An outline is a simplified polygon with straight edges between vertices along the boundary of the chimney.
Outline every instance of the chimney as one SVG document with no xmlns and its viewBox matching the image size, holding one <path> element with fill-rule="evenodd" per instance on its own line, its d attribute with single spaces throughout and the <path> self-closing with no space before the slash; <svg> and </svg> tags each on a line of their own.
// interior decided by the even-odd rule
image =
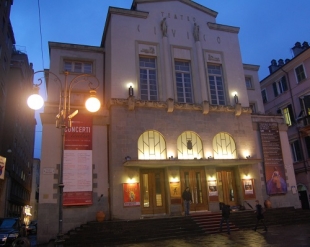
<svg viewBox="0 0 310 247">
<path fill-rule="evenodd" d="M 282 67 L 284 64 L 284 63 L 283 59 L 279 59 L 278 62 L 278 67 Z"/>
<path fill-rule="evenodd" d="M 271 62 L 271 65 L 267 68 L 269 68 L 270 74 L 271 74 L 277 70 L 279 68 L 275 59 L 274 58 Z"/>
<path fill-rule="evenodd" d="M 309 46 L 308 42 L 304 41 L 302 45 L 303 50 L 305 50 L 309 48 Z"/>
<path fill-rule="evenodd" d="M 292 48 L 294 56 L 296 56 L 300 54 L 303 50 L 303 49 L 300 42 L 296 42 L 294 47 Z"/>
</svg>

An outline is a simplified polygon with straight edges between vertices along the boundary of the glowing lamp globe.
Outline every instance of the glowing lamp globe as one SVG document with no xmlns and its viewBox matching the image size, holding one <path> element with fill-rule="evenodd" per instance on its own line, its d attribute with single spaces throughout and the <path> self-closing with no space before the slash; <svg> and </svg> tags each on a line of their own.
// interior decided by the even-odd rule
<svg viewBox="0 0 310 247">
<path fill-rule="evenodd" d="M 90 99 L 89 97 L 85 103 L 85 106 L 88 111 L 92 112 L 96 112 L 100 109 L 101 105 L 100 101 L 95 97 L 91 96 Z"/>
<path fill-rule="evenodd" d="M 43 107 L 44 103 L 44 101 L 42 97 L 38 94 L 34 94 L 30 96 L 29 97 L 27 101 L 27 103 L 29 107 L 30 108 L 34 110 L 37 110 Z"/>
</svg>

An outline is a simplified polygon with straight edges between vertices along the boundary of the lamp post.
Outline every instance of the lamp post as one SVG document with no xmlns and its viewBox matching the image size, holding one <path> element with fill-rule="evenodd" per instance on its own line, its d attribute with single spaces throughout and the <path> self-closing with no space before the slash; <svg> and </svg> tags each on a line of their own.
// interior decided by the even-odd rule
<svg viewBox="0 0 310 247">
<path fill-rule="evenodd" d="M 59 104 L 58 114 L 56 116 L 56 128 L 61 128 L 61 161 L 59 169 L 59 201 L 58 199 L 59 207 L 59 225 L 57 238 L 55 242 L 57 247 L 62 247 L 64 242 L 63 235 L 63 190 L 64 186 L 63 179 L 64 157 L 65 141 L 65 129 L 70 128 L 72 124 L 71 120 L 78 113 L 78 109 L 71 113 L 70 110 L 70 105 L 71 93 L 74 86 L 79 83 L 88 83 L 90 94 L 90 96 L 85 103 L 87 110 L 91 112 L 97 112 L 100 108 L 100 101 L 95 97 L 96 91 L 100 84 L 98 78 L 93 75 L 89 74 L 81 74 L 76 76 L 68 83 L 68 78 L 69 72 L 65 71 L 64 73 L 65 77 L 64 84 L 57 75 L 52 72 L 48 71 L 36 71 L 33 75 L 40 73 L 51 74 L 55 79 L 51 81 L 58 82 L 60 87 Z M 35 93 L 28 98 L 27 102 L 29 107 L 35 110 L 39 109 L 43 106 L 44 102 L 41 96 L 38 94 L 39 88 L 42 83 L 42 79 L 38 79 L 40 83 L 32 85 Z M 93 88 L 94 80 L 97 85 Z"/>
</svg>

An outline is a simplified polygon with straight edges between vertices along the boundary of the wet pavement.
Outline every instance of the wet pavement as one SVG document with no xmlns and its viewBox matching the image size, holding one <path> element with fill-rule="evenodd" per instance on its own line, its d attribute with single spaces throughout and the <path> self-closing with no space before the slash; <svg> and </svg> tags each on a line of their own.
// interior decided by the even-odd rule
<svg viewBox="0 0 310 247">
<path fill-rule="evenodd" d="M 268 246 L 277 247 L 310 247 L 310 222 L 309 224 L 305 224 L 285 226 L 273 226 L 269 227 L 267 232 L 263 231 L 263 228 L 259 228 L 257 231 L 251 230 L 246 230 L 232 231 L 230 235 L 226 233 L 210 234 L 205 236 L 201 236 L 179 239 L 164 240 L 130 244 L 124 244 L 118 245 L 112 244 L 103 246 L 126 247 L 177 247 L 202 247 L 206 246 L 211 247 L 223 247 L 227 246 L 232 247 L 270 247 Z M 35 239 L 35 235 L 30 235 L 29 238 L 32 244 L 31 247 L 36 247 Z M 40 246 L 44 247 L 44 245 L 37 245 Z M 88 247 L 92 246 L 84 246 Z"/>
</svg>

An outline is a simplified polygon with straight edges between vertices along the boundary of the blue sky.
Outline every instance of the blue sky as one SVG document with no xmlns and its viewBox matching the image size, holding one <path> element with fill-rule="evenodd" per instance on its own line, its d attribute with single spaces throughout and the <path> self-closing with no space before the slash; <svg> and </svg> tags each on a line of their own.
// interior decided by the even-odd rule
<svg viewBox="0 0 310 247">
<path fill-rule="evenodd" d="M 243 63 L 260 65 L 259 75 L 260 80 L 269 75 L 268 67 L 272 59 L 284 59 L 293 57 L 291 49 L 297 41 L 302 42 L 310 42 L 310 0 L 304 0 L 294 1 L 290 0 L 196 0 L 195 2 L 218 12 L 217 23 L 231 26 L 240 27 L 239 38 Z M 29 61 L 33 63 L 35 71 L 49 67 L 48 41 L 98 46 L 100 45 L 107 13 L 109 6 L 130 9 L 132 0 L 35 0 L 14 0 L 11 12 L 11 20 L 17 46 L 28 54 Z M 41 146 L 40 148 L 41 131 L 42 127 L 39 121 L 36 133 L 35 158 L 40 158 Z M 39 4 L 40 8 L 42 41 L 42 47 L 39 21 Z"/>
</svg>

